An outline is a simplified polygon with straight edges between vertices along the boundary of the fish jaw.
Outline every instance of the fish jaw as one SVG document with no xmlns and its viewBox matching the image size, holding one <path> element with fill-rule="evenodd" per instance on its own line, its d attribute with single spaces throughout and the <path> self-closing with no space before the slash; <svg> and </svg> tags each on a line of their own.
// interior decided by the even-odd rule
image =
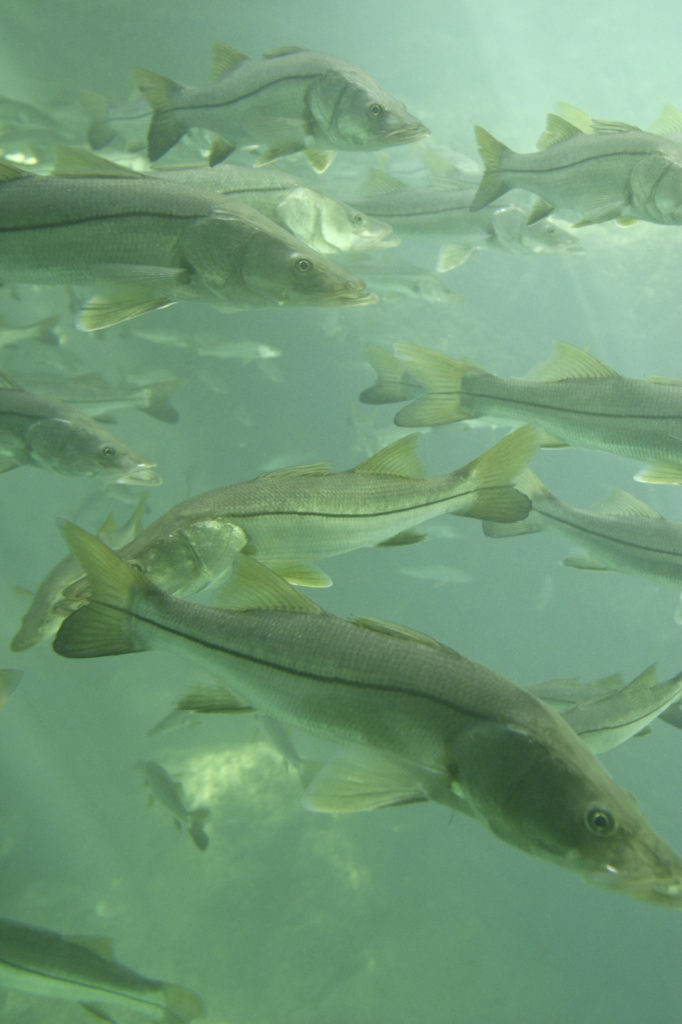
<svg viewBox="0 0 682 1024">
<path fill-rule="evenodd" d="M 654 833 L 649 831 L 647 837 L 636 842 L 636 863 L 630 856 L 619 866 L 607 864 L 601 870 L 585 873 L 584 878 L 590 882 L 653 904 L 682 910 L 682 859 Z"/>
<path fill-rule="evenodd" d="M 155 471 L 156 464 L 144 461 L 140 461 L 116 478 L 115 483 L 129 485 L 140 485 L 155 486 L 161 484 L 162 479 Z"/>
</svg>

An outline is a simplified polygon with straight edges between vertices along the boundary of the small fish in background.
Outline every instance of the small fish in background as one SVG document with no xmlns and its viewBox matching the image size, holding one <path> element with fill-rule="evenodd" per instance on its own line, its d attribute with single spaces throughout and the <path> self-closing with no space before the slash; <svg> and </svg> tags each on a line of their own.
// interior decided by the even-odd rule
<svg viewBox="0 0 682 1024">
<path fill-rule="evenodd" d="M 0 317 L 0 349 L 20 347 L 37 342 L 44 345 L 55 346 L 62 344 L 62 340 L 55 329 L 60 319 L 59 315 L 52 315 L 35 322 L 19 327 L 9 325 Z"/>
<path fill-rule="evenodd" d="M 408 143 L 429 135 L 428 129 L 367 74 L 344 60 L 295 47 L 280 48 L 255 60 L 217 41 L 212 49 L 211 85 L 203 87 L 187 87 L 146 69 L 132 69 L 135 83 L 153 110 L 147 139 L 149 159 L 155 162 L 181 139 L 190 127 L 213 130 L 219 136 L 208 159 L 211 165 L 221 162 L 239 147 L 253 145 L 260 147 L 258 165 L 302 150 L 319 173 L 329 166 L 336 150 L 371 150 Z"/>
<path fill-rule="evenodd" d="M 88 119 L 86 134 L 88 144 L 95 151 L 116 143 L 129 153 L 137 153 L 145 150 L 149 112 L 148 105 L 139 95 L 126 104 L 119 105 L 112 103 L 104 96 L 96 92 L 87 90 L 81 94 L 81 105 Z"/>
<path fill-rule="evenodd" d="M 208 357 L 227 360 L 234 360 L 245 364 L 281 358 L 282 350 L 264 342 L 248 339 L 234 339 L 228 334 L 221 331 L 202 331 L 178 329 L 167 327 L 150 327 L 136 324 L 128 329 L 132 336 L 152 343 L 186 350 L 199 357 Z"/>
<path fill-rule="evenodd" d="M 206 191 L 183 187 L 124 168 L 89 152 L 60 147 L 52 175 L 32 174 L 0 160 L 0 228 L 3 232 L 3 246 L 0 252 L 0 280 L 4 283 L 93 285 L 102 290 L 85 302 L 76 323 L 84 331 L 97 331 L 180 301 L 204 302 L 225 310 L 288 305 L 366 305 L 377 301 L 361 282 L 254 209 Z"/>
<path fill-rule="evenodd" d="M 135 485 L 158 485 L 162 480 L 154 471 L 155 464 L 136 454 L 128 445 L 111 434 L 101 423 L 56 399 L 34 394 L 16 386 L 0 374 L 0 474 L 23 465 L 32 465 L 65 475 L 95 476 L 108 482 Z"/>
<path fill-rule="evenodd" d="M 289 231 L 319 253 L 330 255 L 397 245 L 399 240 L 387 240 L 392 230 L 391 226 L 342 201 L 338 200 L 275 166 L 257 168 L 231 164 L 211 167 L 204 165 L 160 167 L 156 173 L 165 180 L 208 191 L 251 206 Z"/>
<path fill-rule="evenodd" d="M 207 491 L 173 507 L 119 551 L 121 557 L 142 567 L 152 581 L 173 594 L 189 594 L 224 583 L 229 594 L 235 557 L 242 552 L 263 561 L 286 579 L 301 586 L 326 587 L 332 583 L 329 575 L 312 563 L 314 559 L 330 557 L 363 547 L 412 545 L 426 538 L 414 528 L 442 514 L 488 519 L 514 520 L 525 516 L 530 502 L 513 488 L 513 480 L 537 450 L 535 428 L 529 426 L 513 433 L 463 467 L 443 475 L 428 477 L 416 452 L 417 434 L 403 437 L 349 471 L 331 473 L 325 463 L 279 469 L 251 480 Z M 80 601 L 87 597 L 87 586 L 79 582 L 66 590 L 67 599 Z"/>
<path fill-rule="evenodd" d="M 195 993 L 179 985 L 145 977 L 115 959 L 111 943 L 108 939 L 80 936 L 71 937 L 33 925 L 0 917 L 0 987 L 34 996 L 77 1003 L 100 1019 L 113 1023 L 107 1009 L 130 1011 L 163 1024 L 186 1024 L 205 1014 L 202 1002 Z M 47 1022 L 51 1017 L 47 1015 L 40 1019 Z"/>
<path fill-rule="evenodd" d="M 198 808 L 190 810 L 186 807 L 184 793 L 181 783 L 173 780 L 165 768 L 156 762 L 150 761 L 140 761 L 137 766 L 142 774 L 145 784 L 149 791 L 152 802 L 157 801 L 169 811 L 179 829 L 184 829 L 200 851 L 205 851 L 209 844 L 209 838 L 204 829 L 204 825 L 210 813 L 209 808 Z"/>
<path fill-rule="evenodd" d="M 399 571 L 401 575 L 429 583 L 439 587 L 471 582 L 473 578 L 470 574 L 456 567 L 439 563 L 411 566 L 402 566 Z"/>
<path fill-rule="evenodd" d="M 415 299 L 431 303 L 455 303 L 460 301 L 460 296 L 449 288 L 440 277 L 406 260 L 396 259 L 387 260 L 383 258 L 377 260 L 350 264 L 358 267 L 367 285 L 380 296 L 381 300 Z"/>
<path fill-rule="evenodd" d="M 57 399 L 102 422 L 112 422 L 111 413 L 124 409 L 136 409 L 162 422 L 175 423 L 179 418 L 178 412 L 169 399 L 182 387 L 182 381 L 176 378 L 140 383 L 132 379 L 122 378 L 119 384 L 112 383 L 99 373 L 91 372 L 70 377 L 54 374 L 22 374 L 17 380 L 17 384 L 34 393 Z"/>
<path fill-rule="evenodd" d="M 23 677 L 23 671 L 14 669 L 0 669 L 0 711 L 5 707 L 9 699 L 19 685 Z"/>
<path fill-rule="evenodd" d="M 446 238 L 440 249 L 436 270 L 442 273 L 462 265 L 474 252 L 491 246 L 516 254 L 564 252 L 581 252 L 581 246 L 573 234 L 548 218 L 533 225 L 527 224 L 530 208 L 516 201 L 492 204 L 473 214 L 470 209 L 477 188 L 469 181 L 444 180 L 428 188 L 414 188 L 387 174 L 372 169 L 365 184 L 363 194 L 350 201 L 369 215 L 386 220 L 403 238 L 408 236 Z"/>
<path fill-rule="evenodd" d="M 539 195 L 529 219 L 531 223 L 558 209 L 569 211 L 579 216 L 581 226 L 617 219 L 642 220 L 665 225 L 682 225 L 682 143 L 674 138 L 639 130 L 634 126 L 619 122 L 592 121 L 588 133 L 556 114 L 549 114 L 545 131 L 539 139 L 537 153 L 515 153 L 480 126 L 475 127 L 476 140 L 486 168 L 470 210 L 476 212 L 511 189 L 522 188 Z"/>
<path fill-rule="evenodd" d="M 73 609 L 62 607 L 64 589 L 82 577 L 80 564 L 73 554 L 67 554 L 47 575 L 33 594 L 29 594 L 30 604 L 22 619 L 21 625 L 10 641 L 10 649 L 14 652 L 21 652 L 49 639 L 55 634 L 66 613 Z M 147 496 L 143 495 L 128 520 L 117 528 L 110 514 L 96 535 L 112 548 L 119 548 L 130 542 L 140 530 L 142 517 L 147 503 Z"/>
<path fill-rule="evenodd" d="M 64 524 L 64 533 L 90 578 L 91 601 L 64 621 L 52 647 L 57 653 L 70 658 L 90 658 L 160 648 L 195 657 L 222 677 L 227 670 L 237 702 L 348 749 L 349 740 L 372 756 L 397 763 L 395 773 L 354 770 L 354 799 L 346 802 L 346 811 L 434 799 L 479 818 L 500 838 L 530 853 L 581 873 L 589 881 L 660 906 L 682 908 L 682 860 L 648 825 L 632 796 L 618 786 L 568 724 L 540 700 L 484 666 L 471 661 L 432 638 L 407 627 L 374 619 L 345 620 L 326 612 L 252 558 L 241 557 L 229 609 L 186 603 L 159 590 L 141 572 L 73 524 Z M 315 778 L 305 796 L 310 809 L 337 810 L 348 792 L 348 773 L 331 765 Z"/>
<path fill-rule="evenodd" d="M 31 166 L 41 164 L 53 158 L 55 145 L 61 143 L 76 143 L 80 137 L 81 117 L 75 108 L 63 108 L 53 114 L 30 103 L 5 96 L 0 98 L 0 156 Z"/>
<path fill-rule="evenodd" d="M 551 358 L 523 378 L 502 378 L 474 364 L 414 345 L 396 344 L 395 355 L 373 347 L 368 356 L 378 375 L 376 384 L 362 392 L 359 401 L 374 404 L 410 401 L 394 418 L 396 425 L 416 427 L 433 426 L 482 417 L 535 423 L 542 431 L 540 446 L 551 448 L 569 447 L 595 449 L 633 458 L 649 458 L 653 462 L 634 476 L 637 481 L 661 484 L 682 484 L 682 380 L 662 377 L 625 378 L 586 351 L 559 341 Z"/>
<path fill-rule="evenodd" d="M 560 533 L 577 542 L 582 551 L 563 559 L 563 564 L 578 569 L 598 571 L 612 570 L 645 577 L 660 582 L 682 585 L 682 523 L 668 521 L 649 505 L 622 490 L 614 489 L 606 500 L 592 510 L 585 510 L 566 504 L 549 491 L 532 471 L 526 469 L 519 474 L 516 484 L 531 500 L 532 507 L 522 526 L 490 523 L 482 524 L 486 536 L 499 538 L 549 530 Z M 682 600 L 676 612 L 676 621 L 682 624 Z"/>
</svg>

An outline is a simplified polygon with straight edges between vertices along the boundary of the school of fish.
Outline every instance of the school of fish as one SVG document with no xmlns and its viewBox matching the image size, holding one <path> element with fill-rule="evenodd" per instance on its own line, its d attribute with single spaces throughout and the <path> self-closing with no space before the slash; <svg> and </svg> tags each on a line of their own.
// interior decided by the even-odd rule
<svg viewBox="0 0 682 1024">
<path fill-rule="evenodd" d="M 521 686 L 415 629 L 368 615 L 349 620 L 326 611 L 298 589 L 331 587 L 326 560 L 360 548 L 409 546 L 427 539 L 421 528 L 441 515 L 479 519 L 486 536 L 498 538 L 548 530 L 565 534 L 581 548 L 565 564 L 581 569 L 614 570 L 682 586 L 682 523 L 671 522 L 633 495 L 615 489 L 598 508 L 587 512 L 552 494 L 528 466 L 540 448 L 596 449 L 646 463 L 634 479 L 659 484 L 682 484 L 682 379 L 625 377 L 583 349 L 564 342 L 527 377 L 501 377 L 449 351 L 379 340 L 368 352 L 377 380 L 359 395 L 364 404 L 400 404 L 394 424 L 417 429 L 486 418 L 513 422 L 515 430 L 464 465 L 453 430 L 452 470 L 429 476 L 417 450 L 419 432 L 402 435 L 353 467 L 334 471 L 326 461 L 275 468 L 243 482 L 223 479 L 161 512 L 144 526 L 146 495 L 120 526 L 110 514 L 95 535 L 68 521 L 61 527 L 71 553 L 47 572 L 10 641 L 13 654 L 50 640 L 57 655 L 90 659 L 160 648 L 204 664 L 218 682 L 212 691 L 190 690 L 173 715 L 258 713 L 273 743 L 301 777 L 304 807 L 320 812 L 355 812 L 430 800 L 472 817 L 510 845 L 577 872 L 591 882 L 658 905 L 682 909 L 682 858 L 648 825 L 634 798 L 608 774 L 596 755 L 647 731 L 657 718 L 682 728 L 682 672 L 660 683 L 652 666 L 634 678 Z M 171 399 L 184 383 L 164 370 L 107 377 L 104 365 L 82 373 L 64 357 L 76 332 L 122 332 L 153 347 L 180 346 L 196 364 L 204 357 L 230 360 L 232 390 L 240 365 L 285 357 L 273 337 L 249 340 L 187 334 L 150 328 L 138 317 L 180 303 L 202 303 L 225 311 L 292 306 L 365 307 L 397 298 L 457 302 L 442 276 L 490 246 L 517 255 L 578 254 L 591 225 L 612 221 L 682 226 L 682 113 L 668 107 L 650 129 L 596 119 L 564 103 L 550 115 L 535 152 L 517 153 L 476 125 L 482 172 L 458 169 L 427 146 L 428 128 L 365 71 L 337 57 L 289 46 L 255 59 L 215 42 L 209 84 L 188 86 L 146 68 L 133 69 L 139 100 L 121 108 L 92 93 L 68 122 L 18 100 L 0 99 L 0 283 L 68 290 L 70 314 L 0 325 L 0 473 L 31 466 L 62 475 L 96 477 L 101 485 L 161 485 L 163 469 L 109 430 L 115 412 L 138 409 L 172 430 L 179 417 Z M 106 1021 L 118 1007 L 169 1024 L 186 1024 L 204 1013 L 200 997 L 182 986 L 144 977 L 115 960 L 109 947 L 4 918 L 0 922 L 0 988 L 79 1003 Z M 353 196 L 319 184 L 339 150 L 351 167 L 353 155 L 411 144 L 423 164 L 416 186 L 377 164 Z M 180 780 L 153 759 L 136 765 L 151 796 L 201 852 L 210 845 L 210 807 L 189 806 Z M 289 729 L 332 741 L 337 753 L 322 766 L 300 759 Z M 433 269 L 384 254 L 402 241 L 424 240 L 437 246 Z M 0 709 L 31 681 L 10 666 L 0 672 Z M 2 484 L 10 496 L 13 473 Z"/>
</svg>

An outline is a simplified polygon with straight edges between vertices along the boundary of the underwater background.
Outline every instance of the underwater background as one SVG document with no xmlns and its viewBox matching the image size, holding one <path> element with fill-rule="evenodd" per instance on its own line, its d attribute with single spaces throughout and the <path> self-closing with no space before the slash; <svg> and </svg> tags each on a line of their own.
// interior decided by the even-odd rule
<svg viewBox="0 0 682 1024">
<path fill-rule="evenodd" d="M 23 669 L 23 682 L 0 714 L 0 914 L 69 934 L 107 934 L 122 962 L 149 976 L 178 982 L 202 995 L 208 1024 L 554 1024 L 677 1020 L 682 1002 L 680 915 L 583 884 L 579 877 L 517 851 L 471 821 L 432 804 L 336 817 L 303 812 L 298 779 L 247 715 L 147 735 L 201 673 L 161 653 L 79 662 L 62 660 L 45 644 L 15 656 L 8 649 L 26 605 L 14 588 L 34 589 L 66 549 L 55 521 L 65 517 L 95 531 L 112 508 L 118 520 L 129 516 L 139 491 L 116 495 L 93 482 L 25 468 L 2 477 L 0 504 L 0 642 L 3 666 Z M 395 407 L 359 405 L 357 394 L 374 380 L 365 356 L 369 345 L 407 341 L 466 358 L 504 376 L 521 375 L 548 356 L 558 338 L 585 348 L 624 375 L 682 377 L 680 338 L 681 229 L 641 223 L 626 229 L 610 223 L 581 230 L 582 253 L 518 256 L 492 249 L 477 254 L 445 278 L 458 302 L 403 298 L 354 309 L 269 309 L 224 314 L 197 304 L 182 304 L 134 322 L 138 328 L 263 343 L 282 353 L 271 360 L 218 359 L 138 338 L 125 325 L 90 336 L 65 328 L 76 372 L 141 373 L 160 368 L 181 379 L 178 424 L 163 423 L 128 409 L 117 414 L 117 432 L 158 464 L 164 485 L 149 491 L 149 521 L 188 496 L 280 466 L 330 460 L 336 469 L 349 468 L 403 433 L 391 423 Z M 156 0 L 3 0 L 0 10 L 0 93 L 58 113 L 89 89 L 124 103 L 130 93 L 130 66 L 148 67 L 187 83 L 207 81 L 211 42 L 217 38 L 253 56 L 289 43 L 336 55 L 366 70 L 431 128 L 430 142 L 478 160 L 472 126 L 479 123 L 515 149 L 530 151 L 556 101 L 570 102 L 596 116 L 647 126 L 665 103 L 680 103 L 679 58 L 682 10 L 676 3 L 578 2 L 563 6 L 532 0 L 432 0 L 325 4 Z M 576 572 L 559 564 L 570 545 L 553 534 L 492 543 L 475 520 L 447 518 L 428 524 L 429 541 L 418 546 L 356 551 L 324 563 L 335 585 L 311 595 L 334 614 L 377 616 L 422 630 L 522 685 L 569 676 L 589 681 L 617 672 L 631 679 L 654 661 L 663 679 L 682 669 L 682 634 L 674 619 L 676 590 L 624 574 Z M 658 722 L 650 733 L 603 756 L 608 771 L 638 798 L 647 819 L 676 850 L 682 850 L 680 734 Z M 532 466 L 554 494 L 582 508 L 594 505 L 614 486 L 630 490 L 672 520 L 682 520 L 680 489 L 632 483 L 636 463 L 603 453 L 571 450 L 542 452 Z M 137 761 L 156 760 L 182 780 L 189 803 L 210 806 L 210 848 L 201 854 L 159 806 L 149 808 Z M 503 434 L 478 422 L 425 431 L 419 447 L 431 475 L 463 465 Z M 64 288 L 0 288 L 0 317 L 16 325 L 60 312 L 66 325 L 74 320 Z M 0 1000 L 2 1024 L 69 1024 L 88 1017 L 80 1007 L 7 993 Z M 359 188 L 376 155 L 345 152 L 331 169 L 345 198 Z M 388 169 L 409 174 L 419 162 L 409 149 L 388 150 Z M 426 242 L 409 250 L 432 269 L 436 248 Z"/>
</svg>

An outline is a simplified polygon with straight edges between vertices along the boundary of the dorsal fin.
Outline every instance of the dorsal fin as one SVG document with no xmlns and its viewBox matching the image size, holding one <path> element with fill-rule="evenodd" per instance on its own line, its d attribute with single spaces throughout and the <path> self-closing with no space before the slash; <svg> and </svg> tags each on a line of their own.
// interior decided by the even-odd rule
<svg viewBox="0 0 682 1024">
<path fill-rule="evenodd" d="M 626 691 L 632 692 L 641 691 L 647 691 L 658 684 L 657 672 L 655 662 L 640 673 L 638 676 L 625 686 L 621 692 Z"/>
<path fill-rule="evenodd" d="M 583 133 L 579 127 L 562 117 L 553 113 L 548 113 L 546 121 L 546 126 L 545 130 L 539 138 L 537 142 L 538 149 L 544 149 L 556 144 L 567 140 Z"/>
<path fill-rule="evenodd" d="M 0 183 L 7 182 L 17 179 L 32 176 L 31 173 L 16 165 L 8 161 L 0 160 Z"/>
<path fill-rule="evenodd" d="M 116 177 L 142 179 L 145 175 L 117 164 L 87 150 L 58 144 L 55 147 L 55 157 L 53 175 L 60 177 Z"/>
<path fill-rule="evenodd" d="M 214 41 L 212 45 L 211 54 L 211 62 L 210 81 L 214 81 L 233 70 L 245 61 L 249 60 L 248 56 L 225 44 L 219 41 Z"/>
<path fill-rule="evenodd" d="M 316 476 L 329 474 L 331 470 L 331 463 L 325 462 L 320 462 L 304 465 L 299 465 L 279 468 L 260 475 L 258 479 L 273 478 L 283 478 L 305 476 Z"/>
<path fill-rule="evenodd" d="M 528 378 L 537 381 L 553 382 L 562 380 L 619 377 L 618 373 L 604 364 L 586 351 L 564 342 L 555 342 L 555 353 L 544 363 L 530 371 Z"/>
<path fill-rule="evenodd" d="M 605 134 L 629 132 L 641 132 L 642 130 L 637 126 L 624 122 L 599 119 L 592 119 L 591 124 L 593 132 L 599 134 Z"/>
<path fill-rule="evenodd" d="M 234 559 L 232 573 L 226 586 L 222 587 L 219 592 L 219 606 L 235 611 L 246 611 L 260 609 L 320 614 L 324 614 L 323 609 L 293 587 L 284 579 L 265 565 L 248 555 L 237 554 Z"/>
<path fill-rule="evenodd" d="M 663 107 L 658 117 L 648 129 L 650 133 L 665 135 L 682 134 L 682 110 L 666 103 Z"/>
<path fill-rule="evenodd" d="M 661 514 L 644 502 L 625 491 L 618 489 L 614 489 L 605 500 L 595 507 L 595 511 L 605 515 L 627 517 L 640 517 L 654 519 L 662 519 Z"/>
<path fill-rule="evenodd" d="M 371 168 L 368 172 L 364 183 L 361 189 L 361 194 L 365 196 L 373 196 L 409 190 L 409 186 L 403 182 L 386 172 L 377 168 Z"/>
<path fill-rule="evenodd" d="M 419 643 L 427 647 L 440 649 L 446 647 L 432 637 L 408 627 L 372 617 L 359 617 L 351 620 L 354 625 L 403 640 Z M 451 652 L 457 657 L 456 652 Z"/>
<path fill-rule="evenodd" d="M 263 54 L 263 59 L 271 59 L 297 53 L 304 52 L 304 48 L 296 46 L 284 46 Z"/>
<path fill-rule="evenodd" d="M 392 475 L 413 478 L 422 478 L 426 476 L 426 469 L 416 450 L 420 432 L 415 432 L 398 439 L 355 467 L 352 472 L 382 475 Z"/>
<path fill-rule="evenodd" d="M 580 132 L 587 133 L 592 132 L 592 120 L 591 116 L 581 109 L 571 104 L 561 101 L 556 104 L 556 111 L 558 116 L 565 121 L 577 128 Z"/>
</svg>

